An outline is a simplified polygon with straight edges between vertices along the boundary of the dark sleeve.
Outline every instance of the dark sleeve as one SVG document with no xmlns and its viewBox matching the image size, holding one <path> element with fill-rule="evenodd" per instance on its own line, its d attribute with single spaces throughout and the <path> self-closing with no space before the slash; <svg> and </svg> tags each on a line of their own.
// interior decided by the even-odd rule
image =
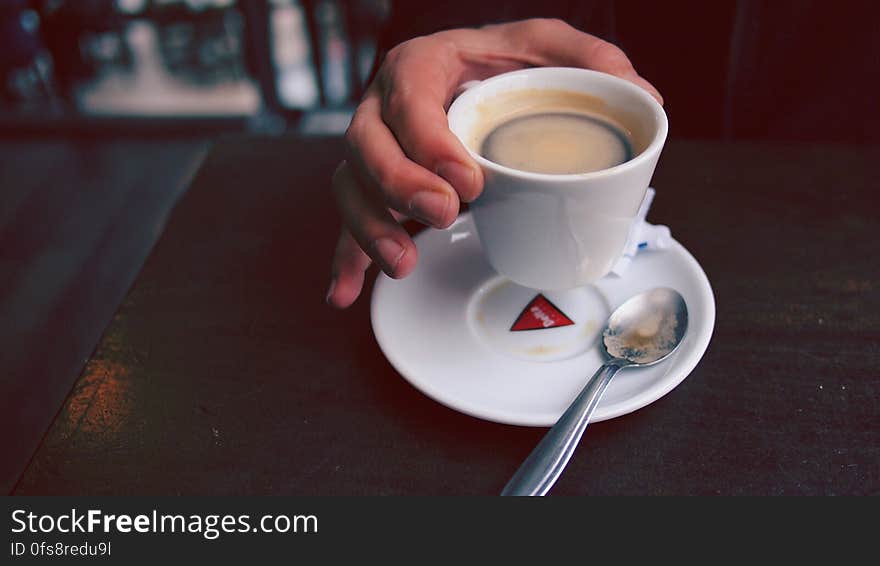
<svg viewBox="0 0 880 566">
<path fill-rule="evenodd" d="M 725 114 L 725 134 L 735 138 L 765 138 L 815 142 L 880 143 L 880 106 L 877 93 L 880 82 L 880 10 L 875 3 L 843 1 L 831 3 L 814 0 L 767 2 L 739 0 L 735 34 L 732 39 L 727 107 Z"/>
<path fill-rule="evenodd" d="M 782 140 L 814 142 L 880 143 L 880 107 L 876 95 L 880 80 L 880 8 L 874 3 L 843 0 L 833 3 L 817 0 L 715 0 L 704 3 L 688 3 L 686 10 L 683 2 L 643 3 L 618 2 L 616 13 L 619 44 L 627 53 L 638 71 L 663 93 L 672 137 Z"/>
<path fill-rule="evenodd" d="M 613 33 L 613 1 L 528 0 L 488 1 L 454 0 L 439 2 L 421 2 L 398 0 L 392 3 L 391 15 L 381 42 L 382 48 L 388 49 L 406 40 L 448 29 L 467 27 L 479 27 L 484 25 L 540 17 L 562 19 L 577 28 L 610 40 Z"/>
</svg>

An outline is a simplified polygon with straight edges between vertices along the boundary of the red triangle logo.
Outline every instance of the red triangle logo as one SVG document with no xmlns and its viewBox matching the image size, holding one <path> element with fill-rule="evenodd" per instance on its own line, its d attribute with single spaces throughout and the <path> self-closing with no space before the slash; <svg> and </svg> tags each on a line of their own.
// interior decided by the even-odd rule
<svg viewBox="0 0 880 566">
<path fill-rule="evenodd" d="M 557 307 L 552 303 L 542 294 L 537 294 L 523 310 L 511 327 L 509 331 L 517 331 L 536 330 L 573 325 L 576 324 Z"/>
</svg>

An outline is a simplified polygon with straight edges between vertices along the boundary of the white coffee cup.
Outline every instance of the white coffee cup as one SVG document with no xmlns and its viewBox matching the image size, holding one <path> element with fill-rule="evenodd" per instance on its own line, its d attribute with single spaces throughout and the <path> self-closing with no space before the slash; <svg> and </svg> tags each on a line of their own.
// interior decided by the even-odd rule
<svg viewBox="0 0 880 566">
<path fill-rule="evenodd" d="M 448 112 L 449 128 L 464 144 L 481 167 L 485 178 L 483 193 L 471 206 L 475 224 L 488 260 L 495 270 L 518 284 L 540 290 L 566 290 L 595 282 L 610 272 L 623 251 L 631 225 L 636 218 L 667 136 L 668 124 L 664 110 L 652 96 L 632 83 L 607 74 L 583 69 L 544 67 L 510 72 L 473 84 L 455 99 Z M 576 92 L 599 98 L 603 113 L 612 116 L 632 133 L 633 158 L 621 164 L 592 173 L 555 175 L 520 171 L 494 163 L 481 156 L 473 145 L 475 133 L 485 119 L 484 111 L 498 95 L 534 89 Z"/>
</svg>

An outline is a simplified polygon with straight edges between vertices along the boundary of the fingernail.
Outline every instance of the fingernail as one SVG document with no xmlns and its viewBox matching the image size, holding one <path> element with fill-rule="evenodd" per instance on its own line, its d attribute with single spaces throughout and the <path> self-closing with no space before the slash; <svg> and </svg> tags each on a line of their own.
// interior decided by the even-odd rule
<svg viewBox="0 0 880 566">
<path fill-rule="evenodd" d="M 404 254 L 405 250 L 398 242 L 391 238 L 380 238 L 374 242 L 374 246 L 383 269 L 388 275 L 393 275 Z"/>
<path fill-rule="evenodd" d="M 652 87 L 653 93 L 655 98 L 658 102 L 658 103 L 662 105 L 664 104 L 664 100 L 661 93 L 655 88 Z"/>
<path fill-rule="evenodd" d="M 450 199 L 448 194 L 438 191 L 428 190 L 417 193 L 413 196 L 410 202 L 409 206 L 411 214 L 424 223 L 438 227 L 446 227 L 448 215 L 448 210 Z"/>
<path fill-rule="evenodd" d="M 662 96 L 656 88 L 648 81 L 639 75 L 637 73 L 633 72 L 632 82 L 635 82 L 639 86 L 645 90 L 655 98 L 662 106 L 663 100 Z"/>
<path fill-rule="evenodd" d="M 476 174 L 472 167 L 456 162 L 443 162 L 437 168 L 437 174 L 450 183 L 456 190 L 459 194 L 466 198 L 474 197 L 476 192 Z"/>
<path fill-rule="evenodd" d="M 331 281 L 327 293 L 326 292 L 325 302 L 329 303 L 334 291 L 337 283 L 335 276 Z"/>
</svg>

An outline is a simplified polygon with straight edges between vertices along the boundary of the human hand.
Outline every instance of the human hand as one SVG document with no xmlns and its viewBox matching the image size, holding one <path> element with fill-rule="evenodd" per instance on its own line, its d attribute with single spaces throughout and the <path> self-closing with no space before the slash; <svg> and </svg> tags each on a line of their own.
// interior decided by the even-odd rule
<svg viewBox="0 0 880 566">
<path fill-rule="evenodd" d="M 398 221 L 410 217 L 440 229 L 449 226 L 457 217 L 460 203 L 473 201 L 482 191 L 483 180 L 480 168 L 448 127 L 446 111 L 458 86 L 469 80 L 478 80 L 520 68 L 539 66 L 563 66 L 589 68 L 621 77 L 645 89 L 662 104 L 660 93 L 636 72 L 626 55 L 613 44 L 579 31 L 560 20 L 534 19 L 479 28 L 450 30 L 410 40 L 391 49 L 357 109 L 345 136 L 348 156 L 335 171 L 332 184 L 344 225 L 336 248 L 327 303 L 344 309 L 355 301 L 362 289 L 366 269 L 374 260 L 389 277 L 404 278 L 416 267 L 417 247 Z"/>
</svg>

